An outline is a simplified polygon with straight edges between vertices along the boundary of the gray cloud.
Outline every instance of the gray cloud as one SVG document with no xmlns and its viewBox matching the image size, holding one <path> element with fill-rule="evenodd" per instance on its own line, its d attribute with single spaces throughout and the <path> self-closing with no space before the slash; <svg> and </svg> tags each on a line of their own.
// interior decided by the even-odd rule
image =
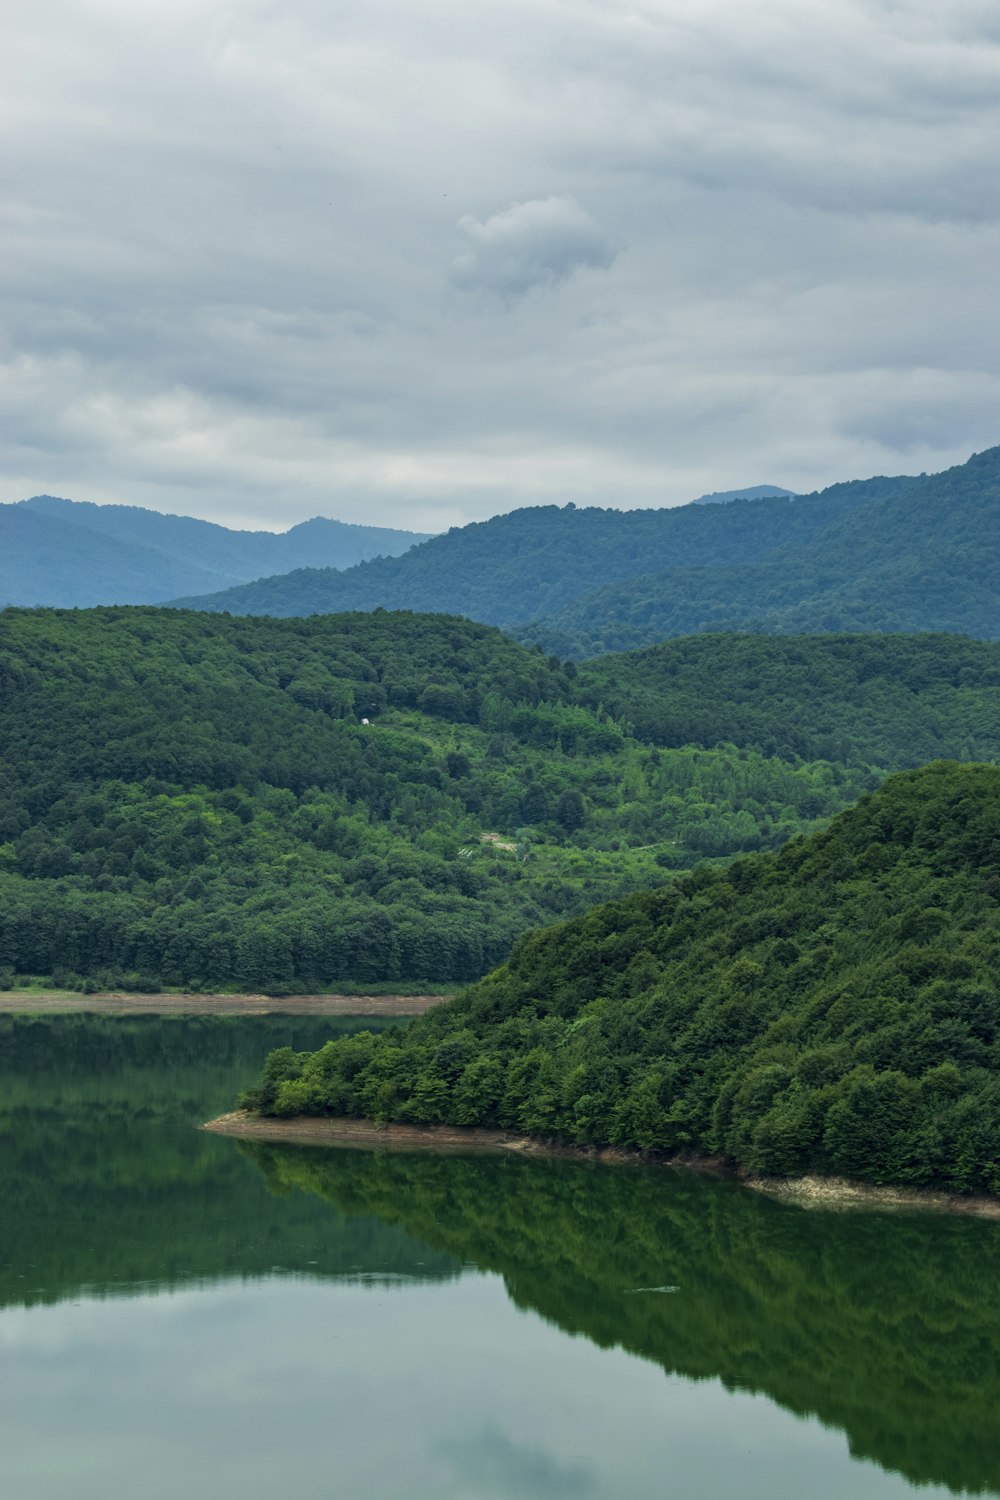
<svg viewBox="0 0 1000 1500">
<path fill-rule="evenodd" d="M 1000 27 L 985 0 L 814 0 L 578 0 L 480 0 L 479 4 L 269 0 L 220 7 L 205 0 L 151 0 L 138 11 L 111 0 L 43 0 L 8 17 L 0 68 L 11 159 L 0 227 L 0 499 L 42 491 L 147 504 L 251 524 L 283 525 L 317 512 L 428 529 L 543 500 L 655 505 L 759 481 L 805 489 L 849 475 L 942 467 L 1000 439 L 996 408 L 1000 314 L 994 288 L 1000 233 L 996 140 L 1000 139 Z"/>
<path fill-rule="evenodd" d="M 495 1426 L 487 1425 L 474 1434 L 442 1442 L 439 1447 L 461 1481 L 480 1494 L 516 1495 L 526 1500 L 548 1500 L 552 1497 L 585 1497 L 595 1492 L 596 1476 L 591 1463 L 560 1459 L 539 1447 L 516 1442 Z"/>
<path fill-rule="evenodd" d="M 482 221 L 465 215 L 458 225 L 473 242 L 473 248 L 456 257 L 451 266 L 451 278 L 455 285 L 466 290 L 486 290 L 508 300 L 522 296 L 535 287 L 553 287 L 583 268 L 608 268 L 615 256 L 606 234 L 573 198 L 554 196 L 516 203 Z"/>
</svg>

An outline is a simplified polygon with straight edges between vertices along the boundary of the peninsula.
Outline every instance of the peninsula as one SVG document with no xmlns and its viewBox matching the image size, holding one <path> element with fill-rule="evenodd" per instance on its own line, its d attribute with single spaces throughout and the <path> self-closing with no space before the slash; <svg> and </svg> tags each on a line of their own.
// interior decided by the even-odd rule
<svg viewBox="0 0 1000 1500">
<path fill-rule="evenodd" d="M 278 1050 L 241 1104 L 263 1116 L 365 1117 L 376 1121 L 496 1129 L 580 1147 L 710 1156 L 764 1178 L 819 1176 L 964 1194 L 1000 1194 L 1000 1002 L 996 982 L 1000 944 L 1000 767 L 939 762 L 892 778 L 821 832 L 722 868 L 700 868 L 667 886 L 611 903 L 520 940 L 504 966 L 399 1031 L 345 1037 L 310 1055 Z"/>
</svg>

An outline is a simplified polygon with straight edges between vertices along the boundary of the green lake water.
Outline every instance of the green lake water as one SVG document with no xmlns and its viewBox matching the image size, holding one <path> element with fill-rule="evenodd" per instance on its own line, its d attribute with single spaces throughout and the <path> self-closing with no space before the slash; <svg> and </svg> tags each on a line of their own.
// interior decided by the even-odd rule
<svg viewBox="0 0 1000 1500">
<path fill-rule="evenodd" d="M 802 1497 L 827 1499 L 1000 1492 L 1000 1224 L 931 1215 L 810 1211 L 766 1200 L 733 1184 L 670 1171 L 572 1162 L 250 1145 L 197 1132 L 195 1124 L 228 1107 L 274 1045 L 312 1046 L 353 1026 L 327 1019 L 0 1018 L 0 1495 L 17 1500 L 203 1500 L 340 1497 L 344 1500 L 622 1500 Z"/>
</svg>

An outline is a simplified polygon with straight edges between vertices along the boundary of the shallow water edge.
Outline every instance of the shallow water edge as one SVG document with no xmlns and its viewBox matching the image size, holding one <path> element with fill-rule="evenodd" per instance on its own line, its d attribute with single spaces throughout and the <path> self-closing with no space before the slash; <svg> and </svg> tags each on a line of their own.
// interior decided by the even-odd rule
<svg viewBox="0 0 1000 1500">
<path fill-rule="evenodd" d="M 190 1016 L 213 1015 L 234 1016 L 340 1016 L 346 1018 L 381 1017 L 386 1018 L 415 1016 L 452 997 L 448 994 L 347 995 L 331 993 L 273 996 L 265 994 L 147 993 L 114 992 L 90 995 L 69 991 L 0 991 L 0 1014 L 56 1015 L 67 1014 Z"/>
<path fill-rule="evenodd" d="M 667 1156 L 609 1147 L 577 1146 L 516 1133 L 484 1128 L 380 1123 L 365 1119 L 298 1116 L 285 1119 L 271 1118 L 249 1111 L 231 1111 L 201 1125 L 202 1130 L 236 1137 L 294 1144 L 404 1151 L 427 1149 L 437 1152 L 508 1153 L 545 1156 L 567 1156 L 612 1163 L 626 1162 L 682 1168 L 733 1178 L 751 1189 L 807 1207 L 830 1209 L 901 1209 L 964 1214 L 1000 1220 L 1000 1198 L 954 1194 L 930 1189 L 864 1183 L 837 1177 L 808 1176 L 786 1179 L 760 1176 L 737 1169 L 721 1159 L 690 1153 Z"/>
</svg>

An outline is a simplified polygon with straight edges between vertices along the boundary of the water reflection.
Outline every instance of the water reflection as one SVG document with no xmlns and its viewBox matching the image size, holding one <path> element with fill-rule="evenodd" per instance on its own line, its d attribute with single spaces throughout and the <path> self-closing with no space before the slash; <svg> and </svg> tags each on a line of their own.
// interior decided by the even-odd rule
<svg viewBox="0 0 1000 1500">
<path fill-rule="evenodd" d="M 1000 1491 L 996 1415 L 1000 1393 L 1000 1225 L 937 1217 L 811 1213 L 760 1199 L 731 1184 L 657 1171 L 513 1158 L 436 1157 L 249 1145 L 195 1131 L 193 1124 L 227 1107 L 275 1045 L 313 1048 L 347 1024 L 320 1018 L 173 1020 L 78 1017 L 35 1022 L 0 1019 L 0 1492 L 34 1500 L 97 1500 L 111 1493 L 260 1500 L 279 1492 L 356 1495 L 368 1500 L 516 1500 L 573 1494 L 585 1497 L 739 1494 L 747 1500 L 807 1492 L 817 1500 L 899 1496 L 911 1481 L 973 1491 Z"/>
<path fill-rule="evenodd" d="M 342 1213 L 373 1216 L 481 1270 L 499 1272 L 513 1302 L 604 1348 L 620 1346 L 689 1379 L 719 1378 L 728 1388 L 764 1393 L 795 1413 L 812 1414 L 847 1433 L 852 1452 L 921 1483 L 936 1482 L 973 1491 L 1000 1488 L 1000 1225 L 967 1219 L 927 1215 L 809 1211 L 769 1201 L 729 1183 L 672 1173 L 570 1162 L 352 1152 L 243 1144 L 272 1188 L 301 1187 L 326 1199 Z"/>
<path fill-rule="evenodd" d="M 362 1024 L 321 1018 L 104 1018 L 74 1016 L 33 1020 L 0 1016 L 0 1305 L 60 1300 L 87 1291 L 120 1293 L 234 1276 L 250 1278 L 280 1269 L 312 1275 L 429 1276 L 455 1275 L 459 1265 L 445 1252 L 436 1252 L 380 1219 L 344 1219 L 299 1194 L 281 1200 L 265 1188 L 258 1173 L 226 1142 L 194 1130 L 194 1125 L 226 1108 L 254 1077 L 268 1051 L 279 1045 L 310 1048 Z"/>
</svg>

